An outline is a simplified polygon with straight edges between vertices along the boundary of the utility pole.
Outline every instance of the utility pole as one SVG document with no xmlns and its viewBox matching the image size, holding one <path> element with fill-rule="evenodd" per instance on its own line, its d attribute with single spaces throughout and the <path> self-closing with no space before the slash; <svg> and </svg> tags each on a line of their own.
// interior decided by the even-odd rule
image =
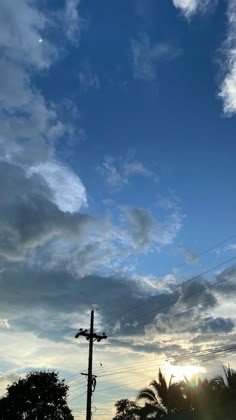
<svg viewBox="0 0 236 420">
<path fill-rule="evenodd" d="M 88 368 L 88 373 L 85 375 L 88 377 L 87 382 L 87 401 L 86 420 L 91 420 L 91 407 L 92 393 L 94 392 L 95 388 L 96 380 L 96 376 L 92 374 L 93 354 L 93 344 L 95 341 L 99 342 L 103 339 L 106 339 L 107 337 L 104 332 L 101 336 L 95 333 L 94 332 L 94 310 L 91 311 L 90 322 L 90 331 L 89 333 L 87 329 L 82 329 L 81 327 L 79 331 L 75 336 L 76 339 L 80 336 L 84 336 L 88 341 L 89 339 L 89 347 Z"/>
</svg>

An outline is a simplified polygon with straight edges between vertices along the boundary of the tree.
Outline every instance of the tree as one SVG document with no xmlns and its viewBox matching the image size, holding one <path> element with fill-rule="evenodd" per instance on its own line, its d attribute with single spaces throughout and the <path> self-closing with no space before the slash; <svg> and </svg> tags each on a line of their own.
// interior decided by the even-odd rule
<svg viewBox="0 0 236 420">
<path fill-rule="evenodd" d="M 224 374 L 223 376 L 219 376 L 214 379 L 218 391 L 217 396 L 217 402 L 226 419 L 231 419 L 230 420 L 235 418 L 236 406 L 236 371 L 232 370 L 229 365 L 227 368 L 223 366 L 223 370 Z"/>
<path fill-rule="evenodd" d="M 121 400 L 116 405 L 118 409 L 117 416 L 112 420 L 132 420 L 136 419 L 143 420 L 157 419 L 168 420 L 236 420 L 236 372 L 229 367 L 227 368 L 223 367 L 224 375 L 209 379 L 188 380 L 186 377 L 182 382 L 172 383 L 172 376 L 168 384 L 159 369 L 158 379 L 151 382 L 150 386 L 143 389 L 139 392 L 137 399 L 144 401 L 145 405 L 141 407 L 136 405 L 136 409 L 132 411 L 135 406 L 135 402 L 129 405 L 127 400 Z M 131 409 L 126 411 L 126 407 Z"/>
<path fill-rule="evenodd" d="M 235 419 L 236 405 L 235 396 L 236 398 L 236 372 L 232 371 L 229 366 L 228 368 L 223 367 L 224 372 L 224 376 L 218 376 L 210 380 L 206 379 L 203 380 L 199 379 L 196 385 L 192 387 L 189 381 L 185 379 L 183 383 L 183 389 L 184 393 L 187 397 L 186 400 L 189 406 L 191 415 L 193 419 L 222 420 L 222 419 L 229 420 Z"/>
<path fill-rule="evenodd" d="M 116 410 L 116 416 L 112 419 L 115 420 L 134 420 L 137 418 L 136 416 L 140 408 L 141 407 L 138 407 L 136 403 L 127 399 L 120 399 L 122 400 L 118 400 L 115 404 Z"/>
<path fill-rule="evenodd" d="M 64 380 L 60 381 L 57 373 L 53 372 L 40 371 L 38 372 L 31 372 L 24 378 L 17 381 L 7 387 L 7 395 L 0 399 L 0 420 L 70 420 L 74 420 L 66 401 L 68 391 L 69 387 L 65 385 Z"/>
<path fill-rule="evenodd" d="M 168 385 L 162 373 L 159 369 L 158 379 L 151 382 L 149 387 L 142 389 L 137 396 L 137 400 L 144 400 L 146 403 L 150 410 L 150 414 L 155 411 L 157 419 L 158 418 L 164 415 L 183 410 L 185 406 L 185 400 L 183 395 L 181 383 L 176 383 L 172 382 L 173 377 L 171 377 Z"/>
<path fill-rule="evenodd" d="M 223 366 L 223 368 L 224 376 L 218 376 L 215 380 L 214 378 L 215 383 L 219 386 L 220 389 L 224 389 L 227 388 L 231 390 L 235 390 L 236 392 L 236 372 L 230 368 L 230 365 L 228 365 L 228 367 Z"/>
</svg>

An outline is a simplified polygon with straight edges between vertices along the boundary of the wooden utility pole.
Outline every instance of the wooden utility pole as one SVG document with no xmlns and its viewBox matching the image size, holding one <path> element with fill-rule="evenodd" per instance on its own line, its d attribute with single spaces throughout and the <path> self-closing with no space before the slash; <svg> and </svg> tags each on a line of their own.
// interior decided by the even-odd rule
<svg viewBox="0 0 236 420">
<path fill-rule="evenodd" d="M 79 332 L 75 335 L 75 338 L 78 338 L 80 336 L 85 336 L 88 341 L 89 339 L 89 355 L 88 359 L 87 388 L 87 403 L 86 420 L 91 420 L 91 406 L 92 394 L 94 391 L 93 387 L 96 376 L 92 374 L 93 354 L 93 344 L 95 341 L 99 342 L 103 339 L 106 339 L 107 337 L 104 332 L 101 336 L 95 333 L 94 332 L 94 310 L 91 311 L 90 322 L 90 332 L 89 332 L 85 329 L 80 328 Z"/>
</svg>

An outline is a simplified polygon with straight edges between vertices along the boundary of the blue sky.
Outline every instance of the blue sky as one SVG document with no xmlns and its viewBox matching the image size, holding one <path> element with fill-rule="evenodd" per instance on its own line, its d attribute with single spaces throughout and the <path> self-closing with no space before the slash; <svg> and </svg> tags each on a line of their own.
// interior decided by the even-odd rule
<svg viewBox="0 0 236 420">
<path fill-rule="evenodd" d="M 199 351 L 235 341 L 235 319 L 233 314 L 235 273 L 235 190 L 236 38 L 236 0 L 141 0 L 119 1 L 69 0 L 45 2 L 4 0 L 0 7 L 0 106 L 1 110 L 0 147 L 1 194 L 0 215 L 0 272 L 1 294 L 0 333 L 3 344 L 0 383 L 3 393 L 7 383 L 33 368 L 55 368 L 68 379 L 75 374 L 70 399 L 75 411 L 82 413 L 84 398 L 76 399 L 77 385 L 85 390 L 85 385 L 77 372 L 86 369 L 88 345 L 75 343 L 73 337 L 78 327 L 89 322 L 88 314 L 93 304 L 99 309 L 96 315 L 97 328 L 105 329 L 110 339 L 96 349 L 95 368 L 111 374 L 117 365 L 126 367 L 137 361 L 140 365 L 135 384 L 129 384 L 128 375 L 100 377 L 99 383 L 101 399 L 96 396 L 96 406 L 105 419 L 115 399 L 125 396 L 135 396 L 136 389 L 154 376 L 153 367 L 161 365 L 168 375 L 171 370 L 170 356 L 192 349 Z M 202 375 L 216 372 L 223 359 L 201 368 Z M 189 311 L 191 316 L 174 316 L 178 310 Z M 198 276 L 190 285 L 180 285 L 191 277 Z M 112 388 L 110 400 L 104 389 Z M 167 304 L 169 309 L 163 311 L 162 306 Z"/>
</svg>

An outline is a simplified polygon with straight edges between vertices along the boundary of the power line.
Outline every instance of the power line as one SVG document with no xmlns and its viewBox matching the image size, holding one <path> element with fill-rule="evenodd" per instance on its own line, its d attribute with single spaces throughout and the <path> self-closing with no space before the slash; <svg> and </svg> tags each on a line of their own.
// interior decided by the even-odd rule
<svg viewBox="0 0 236 420">
<path fill-rule="evenodd" d="M 229 348 L 227 348 L 215 349 L 211 351 L 204 355 L 203 356 L 211 356 L 207 358 L 209 359 L 202 360 L 197 363 L 194 364 L 199 364 L 211 361 L 211 360 L 217 358 L 217 355 L 221 354 L 225 354 L 229 353 L 236 352 L 236 344 L 232 345 L 227 347 Z M 117 386 L 115 386 L 101 389 L 96 392 L 101 392 L 115 389 L 120 388 L 125 386 L 123 385 L 119 385 Z M 130 383 L 126 383 L 126 385 L 131 385 L 136 382 L 132 382 Z M 213 354 L 214 356 L 213 358 L 211 357 Z M 139 380 L 138 382 L 140 382 Z"/>
<path fill-rule="evenodd" d="M 87 392 L 87 389 L 85 392 L 79 395 L 77 395 L 74 397 L 69 399 L 68 402 L 69 403 L 76 399 L 77 398 L 84 396 Z"/>
<path fill-rule="evenodd" d="M 212 246 L 208 248 L 197 254 L 196 253 L 196 258 L 199 258 L 204 255 L 210 252 L 231 240 L 235 238 L 236 238 L 236 234 L 232 235 L 230 235 L 230 236 L 226 238 Z M 120 314 L 117 315 L 120 316 L 121 316 L 129 312 L 138 307 L 140 307 L 144 305 L 153 299 L 157 299 L 158 297 L 159 296 L 154 296 L 140 304 L 130 308 Z M 162 274 L 161 276 L 167 275 L 169 271 L 175 269 L 173 268 L 179 269 L 189 264 L 186 262 L 183 263 L 174 267 L 167 272 Z M 59 359 L 57 357 L 53 357 L 53 362 Z M 64 361 L 68 359 L 64 359 L 60 364 L 64 362 Z M 116 335 L 117 334 L 112 334 L 112 336 Z M 180 285 L 176 286 L 179 287 Z M 66 382 L 68 381 L 67 379 Z"/>
<path fill-rule="evenodd" d="M 167 365 L 166 364 L 167 361 L 171 364 L 184 361 L 191 358 L 208 357 L 214 354 L 223 353 L 228 353 L 236 351 L 236 344 L 228 344 L 228 345 L 216 347 L 217 348 L 210 349 L 191 351 L 186 352 L 178 356 L 171 356 L 173 357 L 162 359 L 164 358 L 156 358 L 148 361 L 142 362 L 137 365 L 137 362 L 134 368 L 130 363 L 131 369 L 128 368 L 110 372 L 103 375 L 99 375 L 100 378 L 104 377 L 130 373 L 142 374 L 143 373 L 139 368 L 138 372 L 137 369 L 141 366 L 142 369 L 146 369 L 148 366 L 152 367 L 154 363 L 159 362 L 159 367 Z"/>
<path fill-rule="evenodd" d="M 120 372 L 120 366 L 119 368 L 115 367 L 116 368 L 106 370 L 102 369 L 97 370 L 98 374 L 101 372 L 102 374 L 101 376 L 109 375 L 113 373 Z M 171 315 L 175 315 L 179 313 L 187 313 L 192 310 L 192 308 L 196 306 L 195 304 L 192 305 L 187 308 L 189 309 L 180 309 L 182 310 L 172 312 Z M 216 283 L 210 286 L 212 287 L 219 286 L 219 284 L 229 280 L 235 276 L 233 275 Z M 235 291 L 235 287 L 231 288 L 230 288 L 222 293 L 220 296 L 227 294 L 233 291 Z M 215 299 L 215 296 L 210 296 L 212 297 L 202 300 L 201 304 L 202 303 L 205 303 Z M 136 361 L 135 363 L 134 361 L 135 367 L 138 363 L 139 367 L 142 362 L 141 362 Z M 196 292 L 198 293 L 202 291 L 203 290 Z M 128 366 L 130 366 L 130 363 L 128 363 Z M 124 366 L 125 366 L 125 364 L 121 365 Z M 181 333 L 182 331 L 178 332 Z"/>
<path fill-rule="evenodd" d="M 218 347 L 218 348 L 211 349 L 210 351 L 205 350 L 198 353 L 197 355 L 197 352 L 191 352 L 185 353 L 185 354 L 181 356 L 184 357 L 186 362 L 186 356 L 188 355 L 192 355 L 201 357 L 205 357 L 203 359 L 198 361 L 198 362 L 193 363 L 196 365 L 208 362 L 215 359 L 216 358 L 220 355 L 222 354 L 224 355 L 228 353 L 231 353 L 236 351 L 236 344 L 230 344 L 232 345 Z M 100 389 L 96 392 L 112 391 L 111 390 L 122 388 L 124 387 L 124 383 L 123 385 L 119 385 Z M 143 380 L 139 379 L 141 380 L 129 382 L 125 384 L 127 386 L 135 384 L 135 385 L 139 384 L 143 384 Z M 70 403 L 73 399 L 77 398 L 76 397 L 72 399 L 71 398 Z M 81 395 L 85 395 L 86 392 Z M 97 412 L 96 415 L 98 414 Z"/>
<path fill-rule="evenodd" d="M 102 375 L 99 375 L 100 377 L 109 376 L 114 374 L 118 374 L 124 372 L 124 374 L 128 370 L 122 371 L 119 366 L 119 368 L 115 367 L 117 368 L 110 369 L 106 370 L 108 369 L 100 369 L 97 371 L 95 371 L 99 374 L 99 372 L 102 372 Z M 186 313 L 192 310 L 190 309 L 195 306 L 195 305 L 196 304 L 192 305 L 186 310 L 183 309 L 179 311 L 175 311 L 175 312 L 171 314 L 174 315 L 180 313 Z M 219 282 L 216 284 L 211 285 L 211 287 L 218 285 L 223 282 L 228 280 L 235 276 L 231 276 L 225 280 L 223 280 Z M 146 367 L 147 363 L 145 362 L 138 362 L 138 361 L 134 363 L 136 367 L 138 363 L 139 366 L 144 364 Z M 213 299 L 214 298 L 212 295 L 211 297 L 202 301 L 202 303 L 205 303 Z M 231 289 L 228 289 L 228 290 L 223 293 L 225 294 L 229 293 L 233 290 L 235 290 L 235 288 Z M 184 356 L 180 355 L 179 358 L 186 357 L 186 353 Z M 126 363 L 127 367 L 131 366 L 130 365 L 130 363 Z M 156 359 L 154 361 L 158 361 L 160 358 Z M 150 363 L 153 363 L 153 359 L 152 361 L 151 359 Z M 191 353 L 191 357 L 193 354 L 194 353 Z M 199 293 L 200 291 L 196 292 Z M 124 366 L 126 365 L 121 365 Z"/>
<path fill-rule="evenodd" d="M 236 259 L 236 256 L 230 259 L 223 262 L 192 278 L 186 281 L 181 283 L 176 287 L 172 289 L 172 291 L 180 287 L 184 286 L 194 280 L 228 263 Z M 151 314 L 152 313 L 161 313 L 163 309 L 165 309 L 171 306 L 177 302 L 179 298 L 178 298 L 166 304 L 160 306 L 157 308 L 152 310 L 145 313 L 140 316 L 137 316 L 135 320 L 127 320 L 126 323 L 129 323 L 136 322 L 140 317 L 143 318 L 147 315 Z M 221 280 L 203 288 L 184 297 L 182 300 L 183 301 L 203 291 L 214 287 L 219 284 L 224 282 L 236 276 L 236 274 L 227 279 Z M 146 322 L 142 324 L 139 324 L 137 329 L 136 330 L 141 327 L 147 325 L 147 322 Z M 112 337 L 118 333 L 114 333 L 115 334 L 111 335 L 109 336 Z M 159 296 L 155 298 L 161 298 L 161 296 Z"/>
<path fill-rule="evenodd" d="M 170 315 L 177 315 L 181 313 L 187 313 L 192 311 L 192 308 L 196 307 L 196 303 L 195 303 L 192 305 L 188 306 L 188 309 L 181 309 L 170 313 Z M 205 290 L 211 289 L 220 284 L 224 283 L 227 280 L 222 280 L 222 281 L 203 289 L 197 292 L 186 297 L 186 299 L 195 295 L 199 293 L 201 293 Z M 146 322 L 144 323 L 139 325 L 136 329 L 136 331 L 145 326 L 152 325 L 154 324 Z M 202 303 L 206 303 L 212 300 L 214 300 L 215 296 L 210 296 L 210 297 L 201 302 Z M 228 293 L 235 290 L 235 288 L 232 289 L 223 293 Z M 162 313 L 162 311 L 157 311 L 156 314 Z M 230 278 L 226 279 L 229 280 Z M 235 276 L 236 275 L 232 276 L 235 277 Z M 184 298 L 183 301 L 185 300 Z"/>
<path fill-rule="evenodd" d="M 232 239 L 236 238 L 236 234 L 232 235 L 231 235 L 223 240 L 212 246 L 204 250 L 195 256 L 198 258 L 208 253 L 222 245 Z M 143 302 L 130 308 L 123 312 L 118 314 L 117 317 L 120 317 L 144 305 L 151 300 L 156 298 L 156 296 L 152 296 L 152 297 L 146 300 L 146 302 Z M 170 271 L 181 268 L 189 264 L 185 262 L 175 267 L 174 267 L 163 274 L 159 276 L 162 277 L 166 276 L 165 275 L 169 274 Z M 187 281 L 191 281 L 193 279 L 191 279 Z"/>
</svg>

